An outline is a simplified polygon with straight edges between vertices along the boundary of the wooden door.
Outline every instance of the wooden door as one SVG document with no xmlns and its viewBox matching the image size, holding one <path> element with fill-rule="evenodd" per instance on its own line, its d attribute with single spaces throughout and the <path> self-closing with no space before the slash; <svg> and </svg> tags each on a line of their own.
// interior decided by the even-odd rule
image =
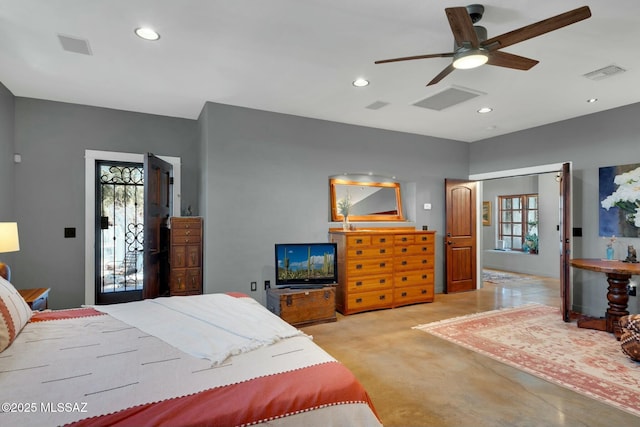
<svg viewBox="0 0 640 427">
<path fill-rule="evenodd" d="M 445 231 L 446 293 L 469 291 L 476 289 L 476 207 L 477 183 L 468 181 L 445 179 L 445 190 L 446 220 Z"/>
<path fill-rule="evenodd" d="M 560 229 L 560 276 L 561 298 L 561 310 L 564 322 L 570 322 L 571 300 L 570 271 L 571 245 L 571 238 L 572 234 L 570 204 L 571 197 L 570 168 L 570 163 L 564 163 L 560 177 L 561 181 L 560 186 L 560 220 L 561 224 Z"/>
<path fill-rule="evenodd" d="M 160 291 L 168 286 L 164 271 L 165 267 L 168 263 L 168 232 L 167 223 L 170 215 L 172 198 L 171 185 L 172 165 L 156 157 L 148 152 L 144 160 L 145 203 L 144 208 L 144 275 L 143 298 L 154 298 L 160 295 Z"/>
</svg>

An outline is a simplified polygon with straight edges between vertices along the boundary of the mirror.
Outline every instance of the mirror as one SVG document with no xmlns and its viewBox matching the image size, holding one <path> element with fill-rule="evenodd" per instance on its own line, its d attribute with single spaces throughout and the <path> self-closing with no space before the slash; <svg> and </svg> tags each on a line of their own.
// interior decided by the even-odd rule
<svg viewBox="0 0 640 427">
<path fill-rule="evenodd" d="M 401 199 L 400 183 L 386 178 L 364 175 L 350 175 L 329 179 L 330 188 L 331 216 L 331 221 L 343 221 L 346 212 L 350 221 L 404 221 Z"/>
</svg>

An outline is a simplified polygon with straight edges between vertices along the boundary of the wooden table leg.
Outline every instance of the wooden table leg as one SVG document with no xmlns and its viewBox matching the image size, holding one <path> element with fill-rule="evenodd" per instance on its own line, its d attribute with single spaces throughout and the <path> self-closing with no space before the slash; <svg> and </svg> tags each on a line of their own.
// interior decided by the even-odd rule
<svg viewBox="0 0 640 427">
<path fill-rule="evenodd" d="M 585 316 L 577 319 L 577 327 L 606 331 L 612 333 L 619 340 L 622 332 L 619 323 L 620 317 L 630 314 L 627 310 L 628 302 L 627 286 L 631 276 L 626 274 L 612 273 L 607 273 L 607 280 L 609 284 L 607 296 L 608 302 L 608 307 L 604 318 L 594 318 Z"/>
<path fill-rule="evenodd" d="M 617 339 L 619 340 L 622 333 L 619 323 L 619 318 L 629 314 L 627 310 L 629 296 L 628 298 L 627 288 L 631 276 L 626 274 L 611 273 L 607 273 L 607 280 L 609 284 L 607 297 L 609 307 L 606 312 L 607 332 L 613 332 Z"/>
</svg>

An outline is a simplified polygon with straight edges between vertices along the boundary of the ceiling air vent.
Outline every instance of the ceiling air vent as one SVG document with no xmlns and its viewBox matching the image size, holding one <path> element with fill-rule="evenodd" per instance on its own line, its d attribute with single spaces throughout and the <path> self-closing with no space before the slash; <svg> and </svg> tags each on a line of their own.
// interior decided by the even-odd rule
<svg viewBox="0 0 640 427">
<path fill-rule="evenodd" d="M 365 108 L 373 110 L 378 110 L 390 104 L 387 102 L 380 101 L 376 101 L 371 104 L 366 106 Z"/>
<path fill-rule="evenodd" d="M 461 103 L 482 95 L 485 95 L 485 93 L 458 86 L 452 86 L 436 94 L 416 102 L 411 105 L 423 108 L 439 111 Z"/>
<path fill-rule="evenodd" d="M 58 37 L 62 46 L 65 51 L 87 55 L 92 55 L 89 45 L 88 41 L 83 39 L 58 34 Z"/>
<path fill-rule="evenodd" d="M 595 81 L 600 80 L 611 77 L 618 74 L 624 73 L 626 70 L 618 66 L 614 65 L 610 65 L 608 66 L 582 75 L 587 78 Z"/>
</svg>

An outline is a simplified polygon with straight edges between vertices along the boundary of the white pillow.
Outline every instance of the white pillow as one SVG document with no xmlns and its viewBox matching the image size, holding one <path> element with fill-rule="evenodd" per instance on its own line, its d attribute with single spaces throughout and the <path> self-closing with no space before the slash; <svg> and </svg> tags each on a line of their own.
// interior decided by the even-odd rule
<svg viewBox="0 0 640 427">
<path fill-rule="evenodd" d="M 15 288 L 12 284 L 0 276 L 0 352 L 7 348 L 17 336 L 32 316 L 33 312 L 24 299 Z"/>
</svg>

